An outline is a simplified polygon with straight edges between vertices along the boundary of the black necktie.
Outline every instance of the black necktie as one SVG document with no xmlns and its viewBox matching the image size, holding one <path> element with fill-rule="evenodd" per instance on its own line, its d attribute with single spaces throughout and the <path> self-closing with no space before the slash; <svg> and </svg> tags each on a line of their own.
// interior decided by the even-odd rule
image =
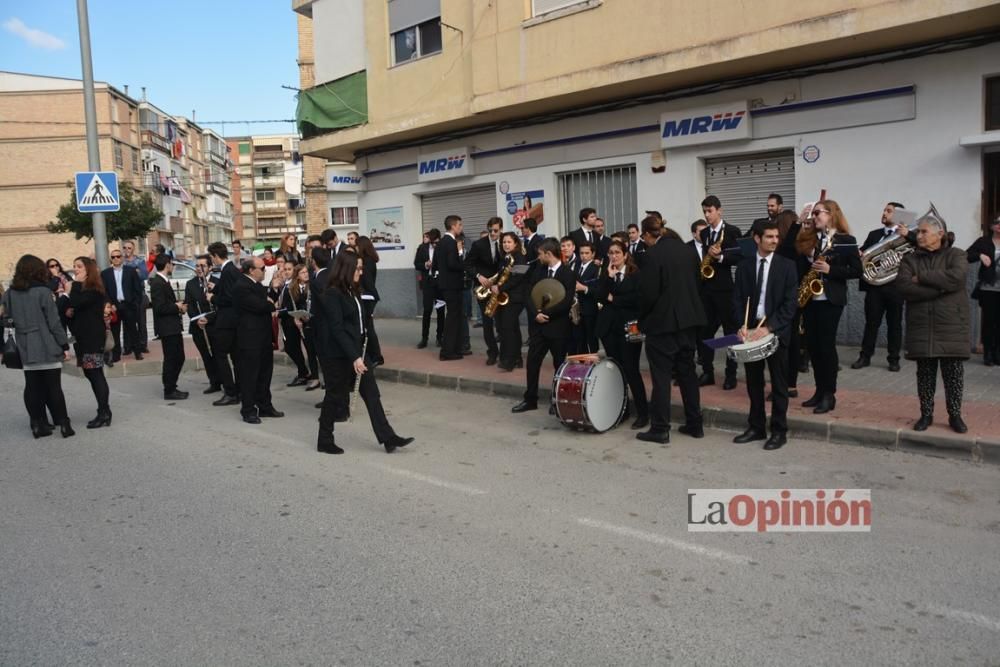
<svg viewBox="0 0 1000 667">
<path fill-rule="evenodd" d="M 888 238 L 893 232 L 894 231 L 890 228 L 891 229 L 886 229 L 884 234 L 884 238 Z"/>
<path fill-rule="evenodd" d="M 760 297 L 761 299 L 760 294 L 763 287 L 764 278 L 766 262 L 766 258 L 761 258 L 760 260 L 756 283 L 757 289 L 757 295 L 759 301 Z M 759 307 L 760 303 L 757 303 L 758 307 Z"/>
<path fill-rule="evenodd" d="M 622 271 L 617 274 L 616 279 L 617 284 L 621 284 L 623 280 L 624 272 L 625 271 Z"/>
<path fill-rule="evenodd" d="M 555 270 L 556 269 L 550 268 L 548 273 L 548 277 L 551 278 L 555 277 L 554 276 Z"/>
<path fill-rule="evenodd" d="M 499 246 L 497 242 L 492 243 L 492 258 L 495 263 L 499 254 Z"/>
<path fill-rule="evenodd" d="M 714 245 L 716 243 L 717 237 L 717 232 L 713 229 L 710 236 L 710 245 Z"/>
</svg>

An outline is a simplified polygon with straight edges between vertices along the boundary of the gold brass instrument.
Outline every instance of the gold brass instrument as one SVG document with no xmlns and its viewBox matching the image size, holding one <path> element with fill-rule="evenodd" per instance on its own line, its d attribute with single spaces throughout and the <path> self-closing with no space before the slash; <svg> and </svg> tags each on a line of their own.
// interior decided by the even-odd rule
<svg viewBox="0 0 1000 667">
<path fill-rule="evenodd" d="M 509 295 L 504 292 L 499 292 L 495 294 L 490 291 L 488 301 L 484 308 L 484 316 L 492 318 L 498 307 L 507 305 L 509 302 Z M 511 270 L 514 263 L 514 256 L 508 255 L 504 268 L 497 274 L 499 276 L 494 284 L 498 288 L 507 282 L 511 274 Z"/>
<path fill-rule="evenodd" d="M 712 279 L 715 274 L 715 269 L 712 264 L 717 260 L 710 255 L 709 251 L 706 251 L 700 265 L 700 271 L 701 279 L 706 281 Z M 725 235 L 725 228 L 724 226 L 716 243 L 710 246 L 709 250 L 712 248 L 717 248 L 721 251 Z"/>
<path fill-rule="evenodd" d="M 489 299 L 492 293 L 490 287 L 496 283 L 500 276 L 501 272 L 499 271 L 489 278 L 490 286 L 486 286 L 480 285 L 476 287 L 474 293 L 478 301 L 483 301 Z"/>
<path fill-rule="evenodd" d="M 548 308 L 562 302 L 566 295 L 565 289 L 562 283 L 553 278 L 544 278 L 535 284 L 530 293 L 530 298 L 536 311 L 543 312 Z"/>
<path fill-rule="evenodd" d="M 820 296 L 824 293 L 824 287 L 818 271 L 811 269 L 802 277 L 798 291 L 798 308 L 804 308 L 812 298 Z M 832 250 L 833 246 L 832 241 L 829 246 L 820 253 L 814 261 L 821 259 L 827 259 Z"/>
<path fill-rule="evenodd" d="M 870 285 L 878 286 L 886 284 L 895 280 L 902 258 L 913 251 L 915 247 L 906 237 L 898 234 L 890 238 L 876 243 L 862 254 L 863 278 Z"/>
</svg>

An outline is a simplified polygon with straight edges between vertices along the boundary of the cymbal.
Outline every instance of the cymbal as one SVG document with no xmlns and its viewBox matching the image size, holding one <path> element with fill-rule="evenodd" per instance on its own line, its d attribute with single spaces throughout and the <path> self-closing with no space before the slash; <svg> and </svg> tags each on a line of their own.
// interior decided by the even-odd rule
<svg viewBox="0 0 1000 667">
<path fill-rule="evenodd" d="M 553 278 L 543 278 L 534 285 L 530 293 L 530 297 L 534 306 L 537 311 L 542 312 L 551 307 L 563 301 L 566 295 L 565 288 L 561 282 Z"/>
</svg>

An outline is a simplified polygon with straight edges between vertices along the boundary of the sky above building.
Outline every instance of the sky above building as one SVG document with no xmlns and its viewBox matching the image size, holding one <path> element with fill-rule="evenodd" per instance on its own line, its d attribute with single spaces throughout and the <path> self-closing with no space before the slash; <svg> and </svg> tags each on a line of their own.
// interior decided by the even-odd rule
<svg viewBox="0 0 1000 667">
<path fill-rule="evenodd" d="M 175 0 L 169 3 L 135 2 L 128 0 L 88 0 L 94 77 L 121 90 L 128 84 L 130 96 L 138 100 L 145 85 L 148 100 L 169 114 L 190 117 L 194 109 L 196 122 L 228 136 L 295 132 L 294 123 L 249 123 L 237 121 L 287 120 L 295 117 L 295 91 L 283 89 L 282 85 L 298 87 L 296 19 L 288 0 Z M 5 0 L 0 3 L 0 70 L 77 79 L 82 77 L 76 7 L 74 0 Z"/>
</svg>

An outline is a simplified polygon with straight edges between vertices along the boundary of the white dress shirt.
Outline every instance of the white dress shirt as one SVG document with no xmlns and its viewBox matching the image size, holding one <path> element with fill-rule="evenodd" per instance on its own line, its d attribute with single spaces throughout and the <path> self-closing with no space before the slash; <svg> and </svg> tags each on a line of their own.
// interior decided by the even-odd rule
<svg viewBox="0 0 1000 667">
<path fill-rule="evenodd" d="M 764 272 L 761 284 L 757 286 L 758 292 L 758 304 L 755 316 L 758 321 L 762 319 L 765 315 L 765 308 L 766 288 L 768 283 L 769 273 L 774 253 L 772 253 L 763 258 L 759 253 L 755 255 L 756 262 L 754 272 L 755 280 L 758 272 L 761 260 L 764 260 Z"/>
<path fill-rule="evenodd" d="M 118 301 L 124 301 L 123 282 L 123 267 L 117 267 L 113 269 L 116 286 L 116 290 L 117 292 L 116 297 Z"/>
</svg>

